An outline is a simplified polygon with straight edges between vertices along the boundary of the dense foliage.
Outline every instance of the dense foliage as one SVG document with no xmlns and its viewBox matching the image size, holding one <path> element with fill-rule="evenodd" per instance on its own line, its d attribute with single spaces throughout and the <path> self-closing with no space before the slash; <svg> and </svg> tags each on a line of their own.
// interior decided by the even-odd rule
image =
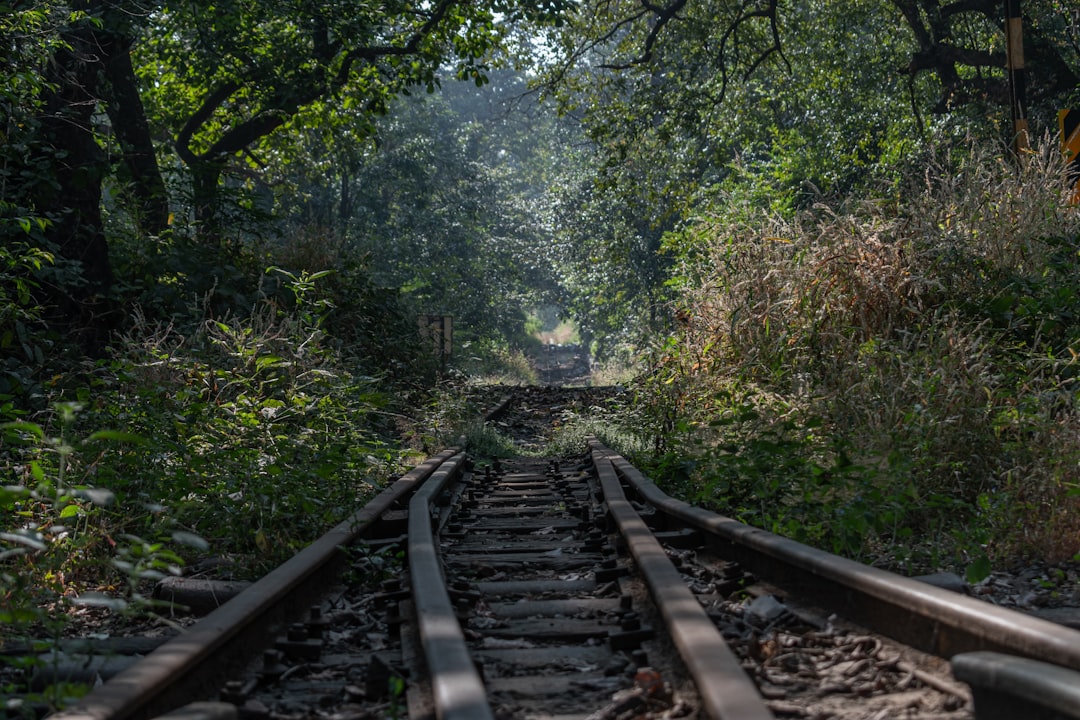
<svg viewBox="0 0 1080 720">
<path fill-rule="evenodd" d="M 0 318 L 1 620 L 35 623 L 94 588 L 115 605 L 145 606 L 147 581 L 209 553 L 231 553 L 240 573 L 255 573 L 345 514 L 397 467 L 438 443 L 448 410 L 421 418 L 408 408 L 448 397 L 446 373 L 417 330 L 418 314 L 454 316 L 456 367 L 517 363 L 537 320 L 571 319 L 594 354 L 643 368 L 622 424 L 664 480 L 701 502 L 825 546 L 909 568 L 985 564 L 1033 550 L 1064 557 L 1076 552 L 1076 473 L 1077 229 L 1054 139 L 1057 110 L 1079 100 L 1080 18 L 1060 0 L 1024 3 L 1032 153 L 1018 160 L 1007 155 L 1011 132 L 1000 1 L 844 0 L 829 3 L 708 0 L 341 2 L 57 2 L 42 0 L 0 7 Z"/>
<path fill-rule="evenodd" d="M 686 321 L 654 370 L 655 411 L 668 420 L 662 463 L 683 492 L 749 521 L 848 554 L 864 555 L 911 570 L 960 567 L 1032 553 L 1061 559 L 1077 553 L 1075 484 L 1076 362 L 1080 328 L 1071 309 L 1078 290 L 1072 271 L 1080 247 L 1080 217 L 1068 203 L 1059 157 L 1052 148 L 1033 158 L 1023 174 L 970 147 L 958 165 L 944 158 L 930 165 L 924 182 L 910 186 L 904 203 L 817 204 L 787 218 L 739 204 L 720 204 L 681 233 L 670 235 L 667 248 L 679 258 L 679 303 Z"/>
<path fill-rule="evenodd" d="M 1070 310 L 1078 231 L 1055 138 L 1057 111 L 1076 100 L 1080 29 L 1075 13 L 1058 3 L 1025 3 L 1030 134 L 1038 150 L 1025 158 L 1007 158 L 1012 132 L 1001 4 L 853 0 L 828 4 L 675 0 L 663 3 L 594 2 L 551 41 L 560 52 L 547 64 L 546 87 L 592 141 L 584 192 L 568 192 L 581 206 L 561 225 L 594 265 L 620 251 L 621 270 L 600 265 L 589 280 L 587 323 L 604 314 L 604 298 L 624 292 L 618 311 L 649 331 L 630 340 L 645 353 L 647 372 L 639 381 L 636 436 L 626 447 L 650 450 L 655 473 L 689 497 L 752 522 L 826 547 L 911 570 L 961 568 L 976 579 L 995 563 L 1033 554 L 1067 559 L 1077 552 L 1074 449 L 1076 328 Z M 621 273 L 644 278 L 656 267 L 648 292 L 637 294 Z M 637 262 L 624 238 L 645 249 Z"/>
<path fill-rule="evenodd" d="M 530 308 L 551 295 L 554 282 L 531 211 L 536 185 L 514 168 L 534 166 L 538 143 L 525 126 L 550 123 L 553 115 L 505 116 L 521 77 L 505 69 L 504 97 L 484 91 L 511 22 L 555 22 L 560 3 L 447 3 L 386 6 L 296 3 L 26 3 L 0 10 L 3 118 L 0 148 L 0 468 L 0 622 L 4 634 L 59 635 L 71 604 L 100 604 L 131 614 L 154 610 L 153 581 L 209 557 L 236 577 L 251 577 L 279 562 L 360 505 L 391 476 L 448 440 L 452 414 L 428 404 L 445 396 L 445 369 L 418 331 L 418 313 L 453 314 L 458 328 L 454 345 L 463 356 L 483 348 L 511 360 Z M 68 688 L 52 688 L 46 700 L 59 703 Z"/>
</svg>

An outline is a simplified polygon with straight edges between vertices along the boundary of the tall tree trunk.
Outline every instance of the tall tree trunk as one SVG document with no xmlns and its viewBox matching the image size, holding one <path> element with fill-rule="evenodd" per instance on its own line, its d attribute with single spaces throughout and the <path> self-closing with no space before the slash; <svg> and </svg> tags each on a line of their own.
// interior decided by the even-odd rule
<svg viewBox="0 0 1080 720">
<path fill-rule="evenodd" d="M 194 216 L 196 231 L 201 243 L 207 247 L 219 247 L 223 250 L 230 250 L 223 245 L 222 229 L 223 231 L 220 209 L 220 179 L 225 167 L 224 160 L 196 158 L 188 162 L 192 177 Z"/>
<path fill-rule="evenodd" d="M 53 171 L 53 183 L 41 185 L 34 199 L 36 208 L 50 220 L 45 234 L 61 259 L 79 263 L 79 276 L 60 274 L 70 282 L 50 288 L 55 322 L 75 333 L 86 351 L 95 354 L 101 350 L 113 322 L 106 297 L 114 281 L 106 240 L 102 229 L 101 198 L 106 159 L 96 141 L 92 121 L 97 106 L 99 69 L 96 65 L 97 49 L 91 32 L 83 30 L 66 34 L 69 47 L 56 50 L 48 73 L 51 87 L 45 94 L 45 116 L 42 123 L 47 159 Z"/>
<path fill-rule="evenodd" d="M 101 33 L 102 41 L 101 45 L 106 54 L 104 67 L 109 93 L 106 109 L 115 135 L 122 149 L 124 162 L 130 177 L 132 191 L 138 204 L 137 221 L 142 230 L 151 235 L 161 234 L 169 225 L 169 209 L 166 188 L 158 164 L 130 55 L 132 40 L 122 35 Z"/>
</svg>

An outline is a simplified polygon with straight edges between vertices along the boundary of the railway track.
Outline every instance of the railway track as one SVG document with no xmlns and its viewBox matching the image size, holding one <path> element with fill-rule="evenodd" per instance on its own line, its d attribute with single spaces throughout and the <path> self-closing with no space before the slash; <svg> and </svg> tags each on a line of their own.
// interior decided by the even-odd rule
<svg viewBox="0 0 1080 720">
<path fill-rule="evenodd" d="M 156 717 L 184 707 L 191 718 L 435 718 L 439 720 L 545 718 L 607 720 L 638 718 L 912 718 L 929 719 L 1079 717 L 1080 633 L 824 553 L 668 498 L 624 459 L 593 440 L 582 456 L 541 460 L 526 457 L 476 466 L 461 448 L 451 448 L 405 475 L 345 523 L 183 633 L 102 684 L 57 717 L 67 720 L 114 720 Z"/>
</svg>

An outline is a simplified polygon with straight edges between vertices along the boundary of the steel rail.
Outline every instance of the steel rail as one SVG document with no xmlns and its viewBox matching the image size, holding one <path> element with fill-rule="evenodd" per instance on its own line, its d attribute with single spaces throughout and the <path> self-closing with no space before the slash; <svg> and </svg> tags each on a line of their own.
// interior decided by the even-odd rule
<svg viewBox="0 0 1080 720">
<path fill-rule="evenodd" d="M 431 507 L 446 485 L 460 472 L 465 457 L 463 453 L 455 456 L 441 467 L 411 498 L 409 506 L 408 535 L 408 558 L 411 586 L 411 594 L 431 685 L 436 714 L 440 720 L 494 720 L 494 714 L 488 702 L 485 688 L 470 654 L 465 638 L 445 584 L 433 533 Z"/>
<path fill-rule="evenodd" d="M 670 497 L 623 458 L 608 451 L 618 474 L 641 498 L 678 523 L 701 529 L 720 555 L 736 561 L 753 574 L 799 596 L 812 599 L 850 619 L 904 643 L 944 658 L 975 651 L 993 651 L 1011 654 L 1080 670 L 1080 632 L 1069 628 L 877 568 L 867 566 L 739 522 Z"/>
<path fill-rule="evenodd" d="M 665 621 L 667 628 L 697 687 L 705 714 L 713 720 L 770 720 L 774 717 L 755 686 L 742 667 L 739 660 L 723 639 L 717 628 L 688 587 L 656 538 L 626 498 L 612 463 L 612 451 L 591 442 L 592 456 L 609 514 L 614 519 L 650 589 L 652 597 Z"/>
<path fill-rule="evenodd" d="M 397 480 L 350 517 L 218 609 L 66 709 L 50 717 L 60 720 L 141 720 L 171 711 L 196 699 L 215 695 L 223 680 L 242 670 L 245 663 L 275 639 L 266 626 L 283 626 L 288 618 L 299 617 L 348 560 L 340 548 L 356 541 L 386 511 L 405 498 L 459 450 L 453 448 L 436 455 Z"/>
</svg>

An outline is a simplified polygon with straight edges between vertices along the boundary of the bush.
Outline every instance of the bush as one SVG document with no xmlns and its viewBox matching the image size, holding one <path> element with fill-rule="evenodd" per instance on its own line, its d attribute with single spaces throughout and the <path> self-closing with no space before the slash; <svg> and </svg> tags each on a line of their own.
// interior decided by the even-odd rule
<svg viewBox="0 0 1080 720">
<path fill-rule="evenodd" d="M 148 583 L 210 553 L 230 557 L 235 575 L 248 578 L 276 565 L 361 506 L 411 455 L 393 445 L 393 414 L 382 379 L 354 372 L 350 361 L 321 330 L 318 274 L 285 275 L 296 291 L 295 302 L 286 311 L 267 297 L 249 317 L 208 320 L 184 335 L 167 323 L 153 323 L 136 314 L 126 335 L 115 339 L 111 358 L 74 367 L 52 377 L 43 389 L 56 402 L 46 411 L 28 413 L 5 404 L 0 409 L 10 420 L 0 428 L 0 466 L 8 480 L 0 492 L 0 583 L 2 622 L 14 628 L 61 622 L 71 602 L 103 603 L 115 608 L 152 611 Z"/>
<path fill-rule="evenodd" d="M 0 397 L 25 396 L 36 383 L 35 368 L 41 367 L 52 342 L 42 320 L 42 310 L 35 296 L 40 284 L 39 277 L 42 269 L 52 265 L 54 259 L 51 254 L 24 241 L 0 245 Z M 29 231 L 41 228 L 24 217 L 19 224 Z M 1 226 L 6 218 L 0 218 Z"/>
<path fill-rule="evenodd" d="M 991 555 L 1001 559 L 1031 550 L 1061 558 L 1078 552 L 1071 515 L 1080 422 L 1075 401 L 1080 320 L 1074 310 L 1080 281 L 1074 270 L 1080 248 L 1080 215 L 1068 205 L 1062 162 L 1049 142 L 1019 172 L 1011 163 L 974 149 L 959 160 L 933 164 L 921 181 L 897 198 L 816 206 L 789 218 L 719 204 L 684 231 L 668 238 L 667 248 L 679 257 L 682 331 L 660 357 L 649 385 L 657 424 L 684 431 L 677 445 L 663 467 L 678 467 L 699 496 L 743 517 L 851 553 L 873 553 L 887 561 L 931 565 Z"/>
</svg>

